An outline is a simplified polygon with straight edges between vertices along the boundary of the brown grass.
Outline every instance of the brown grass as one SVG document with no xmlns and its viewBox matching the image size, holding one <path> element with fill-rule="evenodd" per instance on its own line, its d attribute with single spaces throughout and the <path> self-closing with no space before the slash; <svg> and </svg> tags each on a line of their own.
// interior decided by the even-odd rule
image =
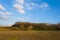
<svg viewBox="0 0 60 40">
<path fill-rule="evenodd" d="M 0 40 L 60 40 L 60 31 L 0 31 Z"/>
</svg>

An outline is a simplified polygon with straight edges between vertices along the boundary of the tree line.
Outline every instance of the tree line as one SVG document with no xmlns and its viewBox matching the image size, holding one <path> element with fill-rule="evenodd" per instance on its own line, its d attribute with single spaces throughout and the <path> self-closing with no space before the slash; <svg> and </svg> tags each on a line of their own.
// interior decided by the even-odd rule
<svg viewBox="0 0 60 40">
<path fill-rule="evenodd" d="M 21 30 L 60 30 L 60 23 L 56 24 L 52 24 L 42 23 L 36 23 L 24 22 L 16 22 L 15 24 L 10 27 L 20 28 L 18 29 Z"/>
</svg>

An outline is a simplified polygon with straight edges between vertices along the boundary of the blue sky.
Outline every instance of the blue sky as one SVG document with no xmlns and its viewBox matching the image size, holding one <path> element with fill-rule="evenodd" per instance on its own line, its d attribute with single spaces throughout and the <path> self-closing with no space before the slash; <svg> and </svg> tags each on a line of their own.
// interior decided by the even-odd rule
<svg viewBox="0 0 60 40">
<path fill-rule="evenodd" d="M 21 22 L 29 22 L 42 23 L 54 23 L 52 24 L 59 23 L 60 21 L 60 0 L 0 0 L 0 25 L 4 25 L 2 26 L 7 25 L 5 26 L 11 25 L 18 21 Z"/>
</svg>

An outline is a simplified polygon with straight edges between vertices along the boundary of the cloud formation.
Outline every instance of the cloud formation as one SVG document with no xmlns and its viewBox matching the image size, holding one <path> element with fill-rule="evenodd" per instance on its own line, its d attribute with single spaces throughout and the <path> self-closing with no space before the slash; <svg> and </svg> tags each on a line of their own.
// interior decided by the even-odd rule
<svg viewBox="0 0 60 40">
<path fill-rule="evenodd" d="M 24 14 L 25 14 L 24 7 L 24 0 L 16 0 L 16 4 L 15 2 L 14 7 L 19 13 Z"/>
<path fill-rule="evenodd" d="M 42 9 L 43 9 L 48 7 L 48 3 L 44 2 L 40 3 L 40 4 L 33 2 L 29 2 L 29 3 L 24 0 L 15 0 L 15 2 L 14 7 L 16 11 L 17 9 L 17 13 L 18 12 L 21 14 L 25 14 L 26 12 L 26 10 L 39 9 L 37 8 Z"/>
<path fill-rule="evenodd" d="M 6 10 L 1 4 L 0 5 L 0 10 Z"/>
<path fill-rule="evenodd" d="M 13 13 L 7 12 L 0 12 L 0 18 L 3 19 L 8 19 L 12 14 Z"/>
<path fill-rule="evenodd" d="M 24 0 L 16 0 L 16 2 L 20 4 L 24 4 Z"/>
<path fill-rule="evenodd" d="M 48 4 L 47 3 L 43 3 L 38 7 L 43 8 L 47 8 L 48 6 Z"/>
<path fill-rule="evenodd" d="M 24 7 L 23 6 L 19 4 L 15 4 L 14 7 L 17 11 L 18 10 L 19 13 L 25 13 L 24 8 L 23 10 Z"/>
<path fill-rule="evenodd" d="M 1 9 L 0 14 L 0 19 L 7 19 L 13 14 L 10 12 L 5 11 L 7 10 L 4 6 L 0 4 L 0 11 Z"/>
<path fill-rule="evenodd" d="M 41 9 L 47 8 L 49 6 L 48 3 L 44 2 L 43 2 L 39 4 L 32 2 L 28 3 L 26 3 L 26 8 L 29 10 L 38 8 Z"/>
<path fill-rule="evenodd" d="M 29 10 L 33 9 L 32 8 L 29 4 L 26 4 L 26 8 Z"/>
</svg>

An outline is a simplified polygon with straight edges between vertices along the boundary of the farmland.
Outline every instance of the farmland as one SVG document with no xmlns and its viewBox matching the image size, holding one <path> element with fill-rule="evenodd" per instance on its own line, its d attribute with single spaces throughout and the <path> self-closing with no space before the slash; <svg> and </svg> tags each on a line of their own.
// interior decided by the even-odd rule
<svg viewBox="0 0 60 40">
<path fill-rule="evenodd" d="M 60 24 L 55 25 L 57 24 L 51 24 L 47 25 L 46 23 L 37 23 L 39 24 L 34 23 L 22 22 L 18 22 L 10 26 L 0 26 L 0 40 L 60 40 Z"/>
<path fill-rule="evenodd" d="M 60 31 L 0 31 L 0 40 L 60 40 Z"/>
</svg>

